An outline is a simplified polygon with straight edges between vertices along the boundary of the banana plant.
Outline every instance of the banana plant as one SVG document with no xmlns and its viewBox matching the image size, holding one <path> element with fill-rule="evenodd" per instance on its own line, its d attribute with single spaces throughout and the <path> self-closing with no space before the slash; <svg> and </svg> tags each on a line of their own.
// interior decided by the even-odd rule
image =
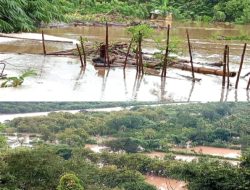
<svg viewBox="0 0 250 190">
<path fill-rule="evenodd" d="M 12 87 L 17 87 L 22 85 L 25 79 L 25 78 L 35 76 L 38 74 L 33 70 L 29 70 L 27 71 L 26 71 L 19 76 L 15 77 L 7 77 L 3 83 L 1 84 L 1 88 Z"/>
</svg>

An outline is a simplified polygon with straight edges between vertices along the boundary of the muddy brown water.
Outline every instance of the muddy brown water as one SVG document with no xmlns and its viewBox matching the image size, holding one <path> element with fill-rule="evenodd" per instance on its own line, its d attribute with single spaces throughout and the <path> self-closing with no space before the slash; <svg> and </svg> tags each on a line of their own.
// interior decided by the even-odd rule
<svg viewBox="0 0 250 190">
<path fill-rule="evenodd" d="M 125 75 L 122 68 L 98 69 L 93 66 L 90 60 L 88 60 L 87 68 L 81 72 L 79 59 L 74 57 L 63 57 L 23 54 L 16 53 L 42 53 L 42 43 L 37 41 L 6 39 L 0 38 L 0 60 L 7 59 L 8 63 L 5 72 L 9 76 L 16 76 L 28 69 L 34 69 L 39 74 L 35 77 L 26 79 L 22 87 L 1 89 L 0 100 L 5 101 L 68 101 L 72 100 L 87 101 L 126 101 L 131 100 L 154 101 L 199 101 L 203 102 L 212 101 L 249 101 L 250 97 L 249 93 L 245 89 L 249 78 L 240 78 L 239 89 L 235 90 L 233 87 L 228 90 L 222 90 L 221 85 L 222 77 L 209 75 L 195 74 L 201 81 L 194 84 L 185 77 L 192 77 L 190 72 L 169 68 L 166 81 L 160 79 L 161 77 L 145 75 L 141 79 L 136 79 L 136 72 L 134 68 L 127 68 Z M 229 44 L 231 48 L 231 54 L 230 58 L 231 62 L 230 70 L 237 72 L 243 47 L 243 42 L 237 41 L 219 41 L 212 38 L 213 35 L 227 35 L 234 36 L 243 33 L 249 35 L 249 26 L 202 24 L 173 23 L 172 28 L 172 34 L 180 38 L 183 43 L 181 45 L 184 49 L 182 54 L 178 57 L 188 59 L 188 53 L 186 46 L 185 29 L 188 28 L 190 33 L 193 49 L 195 62 L 214 62 L 222 59 L 223 48 L 225 44 Z M 91 41 L 104 41 L 105 27 L 66 27 L 60 28 L 43 29 L 46 34 L 77 40 L 80 35 L 87 37 Z M 129 37 L 125 28 L 121 27 L 110 27 L 110 41 L 128 41 Z M 69 49 L 76 46 L 73 44 L 69 44 L 48 42 L 46 45 L 48 52 L 53 51 Z M 250 71 L 250 49 L 248 49 L 242 72 L 242 77 Z M 152 39 L 146 39 L 143 47 L 145 51 L 150 52 L 155 51 L 155 46 Z M 166 30 L 162 30 L 156 29 L 156 36 L 166 37 Z M 232 87 L 235 84 L 236 78 L 231 79 Z"/>
<path fill-rule="evenodd" d="M 157 187 L 157 190 L 167 190 L 171 189 L 180 190 L 186 190 L 189 189 L 185 186 L 188 185 L 183 181 L 181 181 L 169 178 L 162 177 L 156 176 L 146 175 L 145 178 L 146 182 Z"/>
<path fill-rule="evenodd" d="M 189 149 L 183 148 L 174 148 L 174 150 L 189 151 L 196 153 L 203 154 L 205 154 L 217 156 L 221 156 L 227 158 L 239 158 L 241 155 L 241 150 L 237 150 L 226 148 L 209 147 L 207 146 L 196 146 L 198 147 L 188 148 Z"/>
</svg>

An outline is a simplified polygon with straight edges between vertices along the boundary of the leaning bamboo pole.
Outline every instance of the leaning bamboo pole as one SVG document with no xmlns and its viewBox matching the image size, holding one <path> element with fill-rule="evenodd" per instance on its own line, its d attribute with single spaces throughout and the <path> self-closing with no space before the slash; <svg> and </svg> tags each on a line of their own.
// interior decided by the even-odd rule
<svg viewBox="0 0 250 190">
<path fill-rule="evenodd" d="M 167 36 L 167 43 L 166 50 L 165 54 L 163 67 L 161 77 L 166 77 L 167 66 L 168 62 L 169 48 L 170 34 L 170 25 L 168 25 Z"/>
<path fill-rule="evenodd" d="M 133 38 L 132 38 L 129 45 L 126 55 L 124 63 L 124 68 L 123 69 L 125 70 L 127 64 L 128 56 L 130 52 L 130 50 L 132 46 L 133 42 Z"/>
<path fill-rule="evenodd" d="M 239 80 L 242 68 L 244 61 L 245 54 L 247 46 L 246 42 L 244 45 L 243 52 L 241 58 L 241 60 L 238 73 L 235 86 L 235 89 L 239 88 L 238 87 Z"/>
<path fill-rule="evenodd" d="M 188 29 L 186 31 L 188 41 L 188 45 L 190 58 L 191 68 L 192 74 L 193 82 L 195 82 L 195 78 L 194 71 L 193 63 L 192 50 L 190 40 Z"/>
<path fill-rule="evenodd" d="M 80 49 L 78 44 L 76 44 L 79 55 L 80 61 L 81 63 L 81 67 L 85 67 L 84 66 L 81 53 Z"/>
<path fill-rule="evenodd" d="M 108 67 L 110 67 L 109 54 L 109 31 L 108 24 L 106 21 L 106 55 L 105 62 L 107 63 Z"/>
<path fill-rule="evenodd" d="M 44 36 L 44 32 L 42 30 L 42 40 L 43 50 L 43 54 L 46 55 L 45 41 Z"/>
<path fill-rule="evenodd" d="M 86 55 L 85 48 L 83 42 L 83 40 L 82 35 L 80 38 L 81 46 L 83 54 L 84 64 L 85 67 L 86 65 Z"/>
</svg>

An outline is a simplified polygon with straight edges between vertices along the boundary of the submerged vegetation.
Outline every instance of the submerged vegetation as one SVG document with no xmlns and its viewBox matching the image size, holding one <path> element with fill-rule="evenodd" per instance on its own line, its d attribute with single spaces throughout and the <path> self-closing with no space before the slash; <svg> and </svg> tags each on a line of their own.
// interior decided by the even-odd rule
<svg viewBox="0 0 250 190">
<path fill-rule="evenodd" d="M 25 79 L 25 78 L 35 76 L 38 74 L 33 70 L 28 70 L 24 72 L 19 76 L 17 77 L 7 77 L 3 80 L 5 81 L 3 83 L 2 81 L 1 88 L 12 87 L 17 87 L 22 85 Z"/>
<path fill-rule="evenodd" d="M 106 21 L 111 16 L 112 20 L 123 22 L 132 21 L 136 18 L 141 19 L 148 19 L 152 10 L 159 10 L 164 14 L 172 12 L 175 19 L 180 20 L 187 20 L 205 21 L 209 22 L 214 21 L 227 22 L 250 23 L 250 2 L 246 0 L 241 1 L 235 0 L 218 1 L 200 0 L 191 1 L 185 0 L 152 0 L 148 1 L 144 0 L 130 0 L 126 1 L 122 0 L 76 0 L 78 1 L 72 0 L 19 0 L 13 1 L 5 0 L 1 0 L 0 9 L 0 32 L 32 31 L 43 23 L 48 23 L 56 21 L 70 21 L 74 20 L 91 21 L 95 20 L 102 21 Z"/>
</svg>

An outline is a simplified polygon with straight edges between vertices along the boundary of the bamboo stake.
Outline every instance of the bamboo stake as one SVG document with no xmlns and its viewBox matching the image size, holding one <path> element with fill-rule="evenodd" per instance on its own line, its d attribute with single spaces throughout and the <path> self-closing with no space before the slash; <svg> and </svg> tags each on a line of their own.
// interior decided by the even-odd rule
<svg viewBox="0 0 250 190">
<path fill-rule="evenodd" d="M 142 35 L 139 31 L 139 45 L 138 43 L 139 47 L 139 73 L 144 74 L 143 64 L 142 53 L 142 46 L 141 48 L 142 40 Z"/>
<path fill-rule="evenodd" d="M 228 48 L 226 44 L 224 51 L 224 55 L 223 66 L 223 74 L 222 79 L 223 77 L 222 82 L 222 87 L 224 88 L 225 87 L 226 79 L 226 71 L 227 57 L 227 50 Z"/>
<path fill-rule="evenodd" d="M 238 87 L 239 80 L 242 68 L 244 62 L 245 52 L 246 52 L 247 44 L 245 43 L 243 50 L 243 51 L 242 55 L 239 69 L 236 82 L 235 89 L 239 88 Z"/>
<path fill-rule="evenodd" d="M 127 52 L 125 59 L 124 65 L 124 69 L 125 69 L 127 64 L 128 56 L 130 52 L 131 46 L 132 48 L 133 39 L 131 39 Z"/>
<path fill-rule="evenodd" d="M 84 64 L 83 64 L 81 52 L 78 44 L 76 44 L 78 51 L 81 63 L 81 67 L 84 67 Z"/>
<path fill-rule="evenodd" d="M 136 52 L 136 69 L 138 74 L 139 69 L 139 65 L 138 62 L 139 64 L 138 57 L 138 47 L 137 45 Z"/>
<path fill-rule="evenodd" d="M 42 37 L 43 51 L 44 55 L 46 55 L 45 41 L 44 38 L 44 32 L 42 30 Z"/>
<path fill-rule="evenodd" d="M 83 50 L 84 62 L 84 66 L 86 66 L 86 54 L 83 42 L 83 40 L 82 36 L 80 37 L 82 52 Z"/>
<path fill-rule="evenodd" d="M 230 67 L 229 69 L 230 61 L 230 56 L 229 58 L 230 54 L 230 49 L 228 45 L 227 48 L 227 73 L 230 73 Z M 230 78 L 228 74 L 227 76 L 227 86 L 228 90 L 230 86 Z"/>
<path fill-rule="evenodd" d="M 166 73 L 168 61 L 169 48 L 170 34 L 170 25 L 168 25 L 167 36 L 167 43 L 165 55 L 163 68 L 162 71 L 161 77 L 166 77 Z"/>
<path fill-rule="evenodd" d="M 106 59 L 105 60 L 108 65 L 108 67 L 110 67 L 109 56 L 109 51 L 108 53 L 109 49 L 109 31 L 108 24 L 106 21 Z"/>
<path fill-rule="evenodd" d="M 192 74 L 193 82 L 195 82 L 195 78 L 193 65 L 193 61 L 192 52 L 190 40 L 188 29 L 186 31 L 187 35 L 188 43 L 189 50 L 190 60 L 192 70 Z"/>
</svg>

